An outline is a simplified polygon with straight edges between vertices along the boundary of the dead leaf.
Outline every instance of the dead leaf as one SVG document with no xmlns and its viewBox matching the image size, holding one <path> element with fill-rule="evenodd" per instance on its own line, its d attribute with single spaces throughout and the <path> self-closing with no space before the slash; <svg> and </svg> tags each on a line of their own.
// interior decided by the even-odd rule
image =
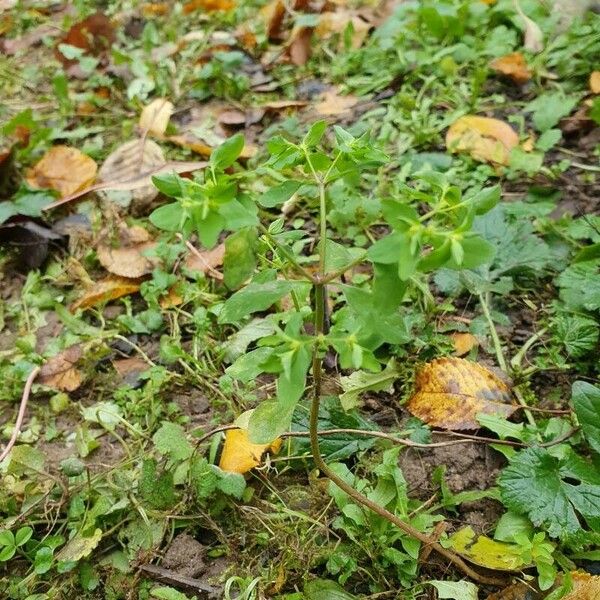
<svg viewBox="0 0 600 600">
<path fill-rule="evenodd" d="M 359 15 L 351 11 L 342 10 L 334 12 L 325 12 L 321 14 L 315 32 L 319 39 L 326 39 L 335 34 L 343 36 L 350 24 L 352 24 L 351 47 L 357 49 L 361 47 L 371 28 L 372 24 L 362 19 Z M 341 37 L 340 42 L 340 48 L 344 49 L 344 41 Z"/>
<path fill-rule="evenodd" d="M 275 453 L 279 451 L 282 443 L 281 438 L 277 438 L 273 442 L 266 444 L 255 444 L 250 442 L 247 428 L 249 419 L 253 411 L 248 411 L 239 416 L 235 423 L 241 428 L 229 430 L 225 433 L 225 439 L 219 464 L 220 468 L 225 471 L 243 474 L 260 465 L 265 452 L 270 451 Z"/>
<path fill-rule="evenodd" d="M 592 93 L 596 94 L 600 94 L 600 71 L 594 71 L 590 74 L 589 83 L 589 87 Z"/>
<path fill-rule="evenodd" d="M 67 348 L 55 356 L 49 359 L 42 367 L 39 374 L 38 381 L 40 383 L 58 390 L 70 392 L 79 388 L 83 380 L 83 374 L 75 365 L 83 357 L 83 351 L 80 344 L 76 344 Z"/>
<path fill-rule="evenodd" d="M 210 250 L 206 250 L 201 252 L 195 249 L 191 251 L 184 263 L 184 266 L 191 271 L 201 272 L 206 275 L 209 275 L 215 279 L 222 280 L 224 276 L 215 268 L 222 266 L 225 253 L 225 245 L 222 243 Z"/>
<path fill-rule="evenodd" d="M 122 379 L 129 375 L 143 372 L 149 369 L 149 363 L 138 357 L 128 358 L 111 361 L 115 370 Z"/>
<path fill-rule="evenodd" d="M 155 247 L 156 243 L 150 237 L 149 233 L 142 226 L 132 226 L 120 225 L 118 235 L 118 245 L 114 246 L 109 239 L 97 247 L 97 256 L 99 261 L 106 270 L 115 275 L 130 278 L 139 278 L 152 272 L 159 262 L 156 258 L 144 256 L 145 252 Z"/>
<path fill-rule="evenodd" d="M 37 27 L 26 34 L 18 38 L 2 40 L 0 42 L 0 49 L 7 55 L 13 55 L 20 51 L 25 50 L 40 43 L 45 37 L 55 37 L 61 33 L 59 28 L 54 24 L 50 23 L 46 23 Z"/>
<path fill-rule="evenodd" d="M 311 44 L 313 29 L 312 27 L 294 27 L 290 35 L 287 46 L 287 50 L 291 63 L 297 66 L 302 66 L 306 64 L 311 55 Z"/>
<path fill-rule="evenodd" d="M 334 89 L 326 91 L 320 102 L 314 105 L 314 109 L 319 116 L 338 116 L 347 114 L 358 102 L 358 98 L 354 96 L 350 95 L 345 96 L 339 95 L 338 90 Z"/>
<path fill-rule="evenodd" d="M 110 181 L 103 183 L 99 183 L 79 191 L 44 207 L 44 211 L 52 209 L 76 199 L 88 193 L 95 191 L 128 191 L 135 190 L 149 186 L 153 186 L 151 177 L 156 175 L 173 172 L 180 174 L 191 172 L 205 167 L 209 163 L 201 162 L 172 161 L 140 174 L 132 179 L 124 181 Z"/>
<path fill-rule="evenodd" d="M 497 119 L 470 115 L 460 117 L 451 125 L 446 134 L 446 148 L 452 152 L 467 152 L 477 161 L 495 163 L 501 165 L 507 165 L 509 161 L 510 151 L 518 145 L 519 139 L 518 134 L 506 123 Z"/>
<path fill-rule="evenodd" d="M 453 430 L 473 430 L 481 428 L 475 417 L 480 413 L 500 415 L 508 418 L 518 407 L 511 404 L 511 389 L 498 376 L 479 364 L 455 357 L 437 358 L 426 364 L 418 371 L 415 381 L 415 391 L 406 406 L 410 412 L 431 426 Z"/>
<path fill-rule="evenodd" d="M 170 290 L 159 299 L 159 304 L 162 309 L 166 309 L 181 305 L 183 303 L 184 299 L 180 293 L 180 285 L 177 284 L 168 289 Z"/>
<path fill-rule="evenodd" d="M 473 335 L 469 333 L 460 332 L 456 332 L 451 334 L 451 338 L 454 346 L 454 355 L 460 357 L 465 355 L 471 351 L 475 347 L 479 345 L 477 338 Z"/>
<path fill-rule="evenodd" d="M 542 600 L 548 594 L 539 592 L 536 587 L 535 589 L 532 584 L 522 583 L 524 582 L 519 582 L 505 588 L 499 592 L 493 593 L 487 597 L 487 600 Z"/>
<path fill-rule="evenodd" d="M 171 8 L 170 4 L 165 2 L 161 2 L 157 3 L 146 3 L 141 6 L 141 11 L 143 16 L 147 18 L 155 16 L 162 16 L 167 15 Z"/>
<path fill-rule="evenodd" d="M 267 38 L 272 41 L 277 41 L 281 39 L 281 31 L 283 22 L 286 12 L 285 6 L 282 0 L 273 0 L 260 9 L 260 14 L 265 24 Z"/>
<path fill-rule="evenodd" d="M 236 3 L 232 0 L 191 0 L 183 5 L 183 13 L 188 14 L 199 9 L 210 12 L 213 11 L 225 11 L 233 9 Z"/>
<path fill-rule="evenodd" d="M 74 312 L 78 309 L 84 309 L 104 303 L 128 295 L 138 292 L 143 279 L 136 280 L 113 275 L 109 276 L 97 282 L 85 291 L 83 295 L 71 305 L 70 311 Z"/>
<path fill-rule="evenodd" d="M 600 576 L 594 576 L 585 572 L 578 571 L 576 572 L 572 572 L 573 589 L 570 593 L 563 597 L 563 600 L 598 600 L 600 597 Z"/>
<path fill-rule="evenodd" d="M 514 0 L 515 9 L 523 21 L 525 29 L 524 32 L 524 41 L 523 45 L 525 49 L 534 53 L 538 53 L 542 51 L 544 47 L 543 40 L 543 34 L 539 26 L 522 11 L 519 0 Z"/>
<path fill-rule="evenodd" d="M 28 171 L 26 179 L 30 186 L 36 188 L 50 188 L 59 192 L 62 197 L 67 196 L 90 185 L 96 176 L 97 166 L 94 160 L 77 149 L 62 145 L 52 147 L 33 168 Z"/>
<path fill-rule="evenodd" d="M 515 571 L 530 566 L 521 558 L 521 549 L 518 545 L 497 541 L 482 535 L 477 537 L 472 527 L 468 526 L 454 533 L 449 537 L 450 547 L 459 554 L 473 563 L 489 569 L 505 571 Z"/>
<path fill-rule="evenodd" d="M 142 111 L 139 122 L 139 127 L 150 134 L 158 136 L 162 136 L 166 131 L 174 106 L 170 101 L 164 98 L 157 98 L 145 107 Z"/>
<path fill-rule="evenodd" d="M 143 174 L 161 167 L 166 163 L 162 149 L 156 142 L 146 139 L 134 139 L 121 145 L 109 155 L 99 170 L 98 177 L 99 182 L 117 182 L 134 180 Z M 158 191 L 151 182 L 141 187 L 131 188 L 130 201 L 141 207 L 145 207 L 158 195 Z M 111 200 L 106 191 L 100 191 L 100 195 L 106 200 Z"/>
<path fill-rule="evenodd" d="M 82 49 L 87 54 L 94 56 L 98 56 L 109 50 L 115 40 L 115 34 L 114 27 L 110 19 L 101 12 L 97 12 L 72 26 L 67 33 L 60 41 L 60 43 L 70 45 Z M 66 69 L 78 63 L 77 59 L 69 59 L 64 56 L 57 46 L 55 53 L 56 57 Z"/>
<path fill-rule="evenodd" d="M 495 71 L 510 78 L 516 83 L 521 84 L 531 80 L 532 74 L 523 56 L 520 52 L 515 52 L 492 60 L 489 65 Z"/>
</svg>

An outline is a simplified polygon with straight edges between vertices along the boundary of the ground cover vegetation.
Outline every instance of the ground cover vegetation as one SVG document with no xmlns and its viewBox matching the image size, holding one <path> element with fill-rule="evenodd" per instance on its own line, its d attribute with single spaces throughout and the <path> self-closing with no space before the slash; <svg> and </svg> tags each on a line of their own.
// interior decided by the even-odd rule
<svg viewBox="0 0 600 600">
<path fill-rule="evenodd" d="M 598 381 L 600 286 L 600 18 L 591 2 L 548 0 L 267 1 L 201 0 L 174 2 L 0 0 L 0 479 L 0 597 L 14 600 L 97 599 L 329 599 L 586 600 L 600 597 L 600 388 Z"/>
</svg>

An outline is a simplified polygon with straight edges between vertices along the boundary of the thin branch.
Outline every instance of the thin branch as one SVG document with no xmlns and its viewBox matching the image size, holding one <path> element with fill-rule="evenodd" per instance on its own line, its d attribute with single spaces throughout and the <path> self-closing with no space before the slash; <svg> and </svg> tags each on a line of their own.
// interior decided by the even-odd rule
<svg viewBox="0 0 600 600">
<path fill-rule="evenodd" d="M 41 367 L 36 366 L 29 375 L 26 381 L 17 417 L 11 437 L 3 452 L 0 455 L 0 463 L 8 455 L 15 444 L 19 435 L 23 421 L 31 389 L 34 381 L 40 371 Z"/>
</svg>

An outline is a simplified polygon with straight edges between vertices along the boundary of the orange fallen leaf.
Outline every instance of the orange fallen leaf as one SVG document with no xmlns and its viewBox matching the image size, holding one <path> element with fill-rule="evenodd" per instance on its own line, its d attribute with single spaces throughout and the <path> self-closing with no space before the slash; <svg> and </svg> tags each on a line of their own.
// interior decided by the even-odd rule
<svg viewBox="0 0 600 600">
<path fill-rule="evenodd" d="M 349 112 L 351 108 L 355 106 L 358 102 L 358 98 L 351 95 L 343 96 L 339 94 L 337 90 L 333 89 L 326 92 L 325 93 L 320 101 L 314 105 L 314 109 L 318 115 L 325 116 L 338 116 Z"/>
<path fill-rule="evenodd" d="M 26 179 L 30 186 L 36 188 L 50 188 L 59 192 L 62 197 L 70 195 L 90 185 L 95 178 L 97 170 L 97 166 L 94 160 L 77 149 L 62 145 L 52 147 L 35 166 L 28 171 Z"/>
<path fill-rule="evenodd" d="M 506 123 L 497 119 L 470 115 L 466 115 L 456 120 L 449 128 L 446 135 L 446 146 L 450 152 L 468 152 L 475 160 L 503 165 L 507 165 L 509 161 L 510 151 L 518 145 L 519 139 L 518 134 Z"/>
<path fill-rule="evenodd" d="M 146 3 L 141 6 L 141 10 L 142 14 L 145 18 L 156 16 L 162 16 L 167 15 L 171 8 L 169 3 L 165 2 L 161 2 L 157 3 Z"/>
<path fill-rule="evenodd" d="M 451 334 L 451 338 L 454 346 L 454 355 L 459 356 L 463 356 L 469 352 L 470 350 L 479 345 L 477 338 L 473 335 L 469 333 L 460 332 L 456 332 Z"/>
<path fill-rule="evenodd" d="M 481 365 L 460 358 L 448 357 L 433 360 L 422 367 L 415 377 L 415 392 L 406 405 L 410 412 L 431 426 L 453 430 L 473 430 L 481 427 L 475 418 L 480 413 L 501 415 L 507 417 L 515 411 L 516 406 L 511 404 L 511 391 L 507 384 L 496 375 Z"/>
<path fill-rule="evenodd" d="M 104 303 L 139 291 L 143 279 L 131 279 L 113 275 L 109 276 L 95 283 L 89 288 L 84 293 L 80 298 L 71 305 L 70 311 L 74 312 L 78 309 L 84 309 Z"/>
<path fill-rule="evenodd" d="M 589 86 L 592 93 L 596 94 L 600 94 L 600 71 L 593 71 L 590 75 L 589 82 Z"/>
<path fill-rule="evenodd" d="M 98 56 L 109 49 L 116 39 L 114 26 L 109 18 L 100 12 L 91 15 L 85 19 L 73 25 L 59 43 L 70 45 L 82 49 L 87 54 Z M 75 65 L 79 62 L 75 59 L 69 59 L 65 57 L 57 46 L 55 53 L 58 60 L 62 63 L 65 68 Z"/>
<path fill-rule="evenodd" d="M 138 278 L 151 273 L 158 263 L 157 258 L 145 256 L 146 251 L 150 250 L 156 246 L 156 242 L 152 240 L 149 234 L 143 227 L 137 226 L 128 227 L 124 225 L 120 225 L 115 246 L 109 238 L 98 246 L 96 252 L 99 261 L 106 270 L 115 275 L 130 278 Z"/>
<path fill-rule="evenodd" d="M 240 429 L 228 430 L 225 434 L 225 439 L 219 465 L 220 468 L 225 471 L 243 474 L 260 465 L 265 452 L 270 451 L 275 453 L 279 451 L 282 443 L 281 437 L 268 444 L 257 444 L 249 442 L 249 436 L 247 428 L 247 424 L 252 411 L 248 411 L 240 416 L 236 421 L 236 425 L 240 425 Z"/>
<path fill-rule="evenodd" d="M 166 309 L 181 305 L 184 300 L 179 290 L 180 286 L 176 284 L 169 289 L 166 294 L 162 295 L 159 301 L 160 308 Z"/>
<path fill-rule="evenodd" d="M 183 5 L 183 13 L 188 14 L 199 9 L 207 11 L 225 11 L 233 9 L 236 3 L 232 0 L 191 0 Z"/>
<path fill-rule="evenodd" d="M 563 600 L 598 600 L 600 597 L 600 576 L 595 576 L 585 572 L 576 571 L 571 573 L 573 584 L 573 589 L 570 593 L 563 597 Z"/>
<path fill-rule="evenodd" d="M 51 387 L 60 391 L 73 391 L 79 388 L 83 380 L 83 375 L 79 369 L 75 366 L 84 354 L 80 344 L 76 344 L 67 348 L 48 360 L 41 368 L 38 379 L 39 383 Z"/>
<path fill-rule="evenodd" d="M 519 52 L 515 52 L 495 59 L 490 62 L 490 67 L 497 72 L 510 78 L 516 83 L 521 84 L 530 80 L 532 76 L 532 73 L 527 64 L 523 55 Z"/>
</svg>

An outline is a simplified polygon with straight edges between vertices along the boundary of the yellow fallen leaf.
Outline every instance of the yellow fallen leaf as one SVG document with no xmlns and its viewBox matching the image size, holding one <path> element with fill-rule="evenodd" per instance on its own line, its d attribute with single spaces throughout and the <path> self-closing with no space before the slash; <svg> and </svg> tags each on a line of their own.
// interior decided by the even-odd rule
<svg viewBox="0 0 600 600">
<path fill-rule="evenodd" d="M 166 131 L 174 106 L 171 102 L 164 98 L 157 98 L 144 107 L 140 116 L 139 127 L 143 130 L 153 135 L 162 136 Z"/>
<path fill-rule="evenodd" d="M 145 256 L 146 251 L 150 250 L 157 245 L 151 238 L 147 230 L 140 226 L 129 227 L 123 225 L 119 227 L 117 240 L 105 239 L 103 243 L 98 246 L 96 252 L 99 261 L 106 270 L 116 275 L 129 278 L 138 278 L 151 273 L 159 261 L 155 258 Z"/>
<path fill-rule="evenodd" d="M 415 380 L 415 391 L 407 404 L 408 410 L 414 415 L 433 427 L 454 430 L 473 430 L 481 427 L 475 418 L 479 414 L 494 414 L 508 417 L 517 407 L 511 404 L 511 390 L 498 376 L 479 364 L 456 357 L 445 357 L 436 359 L 424 365 L 417 374 Z"/>
<path fill-rule="evenodd" d="M 515 52 L 495 59 L 491 61 L 489 66 L 495 71 L 510 78 L 515 82 L 519 84 L 525 83 L 531 79 L 532 75 L 531 71 L 528 66 L 523 55 L 519 52 Z"/>
<path fill-rule="evenodd" d="M 275 453 L 279 451 L 282 443 L 281 437 L 268 444 L 256 444 L 250 442 L 247 427 L 250 416 L 253 411 L 247 411 L 241 415 L 236 421 L 236 425 L 240 426 L 240 429 L 228 430 L 225 435 L 225 440 L 219 465 L 220 468 L 225 471 L 243 474 L 260 465 L 265 452 L 270 451 Z"/>
<path fill-rule="evenodd" d="M 450 127 L 446 135 L 446 146 L 450 152 L 467 152 L 477 161 L 495 163 L 501 165 L 507 165 L 509 161 L 510 151 L 518 145 L 519 139 L 518 134 L 506 123 L 497 119 L 470 115 L 458 118 Z"/>
<path fill-rule="evenodd" d="M 83 357 L 82 345 L 76 344 L 67 348 L 48 360 L 41 368 L 38 378 L 39 383 L 61 391 L 73 391 L 79 388 L 83 379 L 83 374 L 75 365 Z"/>
<path fill-rule="evenodd" d="M 579 571 L 577 572 L 572 572 L 573 590 L 567 595 L 563 597 L 563 600 L 598 600 L 600 597 L 600 576 L 594 576 L 588 573 Z"/>
<path fill-rule="evenodd" d="M 36 188 L 50 188 L 59 192 L 62 198 L 90 185 L 96 177 L 97 166 L 94 160 L 77 149 L 62 145 L 52 147 L 33 168 L 28 171 L 26 179 L 30 186 Z"/>
<path fill-rule="evenodd" d="M 479 343 L 476 337 L 470 333 L 456 332 L 451 334 L 451 338 L 454 346 L 454 354 L 457 356 L 463 356 L 469 352 L 472 348 L 477 347 Z"/>
<path fill-rule="evenodd" d="M 593 71 L 590 75 L 589 82 L 589 86 L 592 93 L 596 94 L 600 94 L 600 71 Z"/>
<path fill-rule="evenodd" d="M 514 571 L 528 566 L 521 557 L 521 550 L 518 545 L 497 541 L 482 535 L 477 537 L 472 528 L 468 526 L 456 532 L 449 537 L 450 547 L 459 554 L 473 563 L 494 570 Z"/>
<path fill-rule="evenodd" d="M 79 308 L 85 309 L 100 304 L 128 295 L 138 292 L 142 281 L 141 279 L 130 279 L 113 275 L 111 275 L 95 283 L 76 301 L 70 307 L 71 312 L 75 312 Z"/>
<path fill-rule="evenodd" d="M 359 102 L 355 96 L 349 95 L 345 96 L 339 95 L 337 90 L 333 89 L 326 92 L 320 102 L 314 105 L 314 108 L 317 114 L 323 116 L 338 116 L 346 113 Z"/>
</svg>

